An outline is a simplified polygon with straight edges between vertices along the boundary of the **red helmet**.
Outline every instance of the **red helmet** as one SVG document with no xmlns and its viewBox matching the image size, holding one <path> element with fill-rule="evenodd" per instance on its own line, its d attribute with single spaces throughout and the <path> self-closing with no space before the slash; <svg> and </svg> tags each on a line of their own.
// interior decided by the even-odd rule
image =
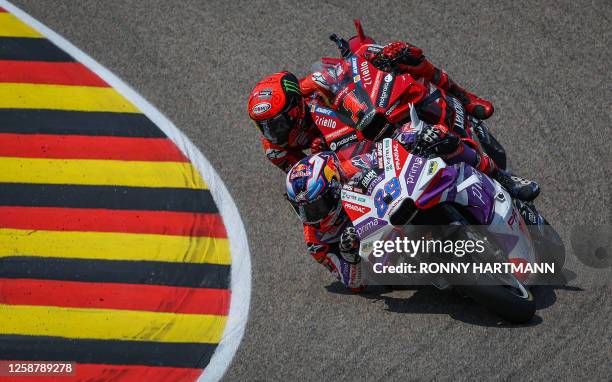
<svg viewBox="0 0 612 382">
<path fill-rule="evenodd" d="M 266 139 L 276 145 L 283 146 L 287 145 L 291 131 L 302 126 L 305 115 L 305 104 L 301 92 L 299 82 L 296 76 L 289 72 L 283 71 L 269 76 L 257 83 L 249 97 L 248 103 L 249 115 Z"/>
</svg>

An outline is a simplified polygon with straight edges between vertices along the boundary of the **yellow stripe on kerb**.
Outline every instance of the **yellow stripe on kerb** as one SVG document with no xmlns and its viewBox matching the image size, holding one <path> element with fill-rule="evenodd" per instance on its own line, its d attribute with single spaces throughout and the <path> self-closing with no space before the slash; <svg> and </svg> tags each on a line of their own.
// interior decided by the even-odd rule
<svg viewBox="0 0 612 382">
<path fill-rule="evenodd" d="M 122 161 L 116 160 L 72 160 L 37 158 L 0 157 L 0 182 L 15 183 L 100 185 L 132 186 L 137 187 L 158 187 L 204 189 L 208 188 L 202 178 L 191 163 L 183 162 Z"/>
<path fill-rule="evenodd" d="M 12 83 L 0 83 L 0 108 L 37 109 L 71 110 L 78 111 L 97 111 L 116 112 L 139 113 L 138 109 L 112 88 L 102 87 L 73 86 L 57 85 Z"/>
<path fill-rule="evenodd" d="M 87 232 L 5 229 L 0 229 L 0 258 L 14 256 L 48 257 L 105 260 L 150 261 L 196 263 L 205 263 L 227 265 L 231 265 L 231 258 L 228 239 L 224 238 L 179 236 L 169 235 L 102 232 Z"/>
<path fill-rule="evenodd" d="M 18 37 L 39 38 L 43 37 L 42 35 L 27 25 L 23 23 L 13 15 L 7 12 L 0 12 L 0 37 Z"/>
<path fill-rule="evenodd" d="M 46 306 L 0 305 L 0 333 L 11 335 L 31 335 L 110 340 L 126 340 L 168 342 L 199 343 L 216 343 L 220 341 L 227 318 L 226 316 L 195 314 L 185 314 L 123 310 L 72 308 L 66 308 Z"/>
</svg>

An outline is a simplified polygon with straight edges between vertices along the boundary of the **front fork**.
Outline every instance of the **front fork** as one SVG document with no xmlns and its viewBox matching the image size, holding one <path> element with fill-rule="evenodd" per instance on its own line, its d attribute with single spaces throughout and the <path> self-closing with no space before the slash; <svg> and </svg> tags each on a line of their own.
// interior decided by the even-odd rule
<svg viewBox="0 0 612 382">
<path fill-rule="evenodd" d="M 534 204 L 530 202 L 527 202 L 515 199 L 513 201 L 527 225 L 532 226 L 537 226 L 545 224 L 545 220 L 541 214 L 537 210 Z"/>
</svg>

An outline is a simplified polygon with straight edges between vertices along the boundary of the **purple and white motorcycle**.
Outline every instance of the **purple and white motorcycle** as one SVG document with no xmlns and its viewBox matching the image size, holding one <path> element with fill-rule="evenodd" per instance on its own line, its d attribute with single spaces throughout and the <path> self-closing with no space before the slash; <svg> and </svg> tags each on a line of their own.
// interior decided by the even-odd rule
<svg viewBox="0 0 612 382">
<path fill-rule="evenodd" d="M 364 161 L 355 156 L 347 158 L 338 157 L 342 161 L 358 162 L 362 169 L 357 177 L 343 186 L 342 197 L 343 207 L 352 221 L 360 240 L 360 254 L 364 264 L 375 265 L 397 265 L 401 263 L 436 261 L 460 263 L 480 264 L 480 270 L 487 269 L 482 264 L 516 264 L 515 268 L 528 269 L 527 264 L 534 265 L 554 261 L 556 274 L 560 274 L 565 255 L 563 244 L 559 236 L 545 221 L 532 204 L 514 200 L 499 183 L 466 164 L 447 165 L 440 157 L 424 157 L 411 154 L 397 141 L 388 138 L 373 144 L 375 148 L 362 155 L 370 155 L 370 161 Z M 510 271 L 492 272 L 475 272 L 432 275 L 428 281 L 440 289 L 452 287 L 511 322 L 524 323 L 530 320 L 537 309 L 529 286 L 538 283 L 536 275 Z M 377 243 L 397 239 L 398 237 L 439 239 L 468 240 L 479 244 L 483 250 L 459 256 L 453 254 L 442 259 L 440 253 L 401 255 L 377 247 Z M 410 116 L 416 129 L 424 127 L 413 108 Z M 370 162 L 370 168 L 363 166 Z"/>
</svg>

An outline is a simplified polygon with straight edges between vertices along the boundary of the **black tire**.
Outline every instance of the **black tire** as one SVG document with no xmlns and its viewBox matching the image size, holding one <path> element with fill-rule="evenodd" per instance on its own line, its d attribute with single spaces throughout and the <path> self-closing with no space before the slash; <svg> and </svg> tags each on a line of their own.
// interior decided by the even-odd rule
<svg viewBox="0 0 612 382">
<path fill-rule="evenodd" d="M 462 284 L 455 287 L 459 292 L 468 296 L 478 303 L 507 321 L 518 324 L 527 323 L 535 315 L 536 305 L 532 293 L 512 274 L 497 275 L 483 274 L 470 274 L 462 278 Z M 501 250 L 496 242 L 488 239 L 480 229 L 467 229 L 458 235 L 471 240 L 478 238 L 484 241 L 486 250 L 482 253 L 487 257 L 481 258 L 472 256 L 472 261 L 483 261 L 500 259 Z"/>
<path fill-rule="evenodd" d="M 542 275 L 538 282 L 547 285 L 563 285 L 566 281 L 563 275 L 563 268 L 565 263 L 566 253 L 565 246 L 560 236 L 552 226 L 544 219 L 544 225 L 540 226 L 538 231 L 539 235 L 534 240 L 536 250 L 539 256 L 540 262 L 549 263 L 553 263 L 555 271 L 554 275 Z"/>
<path fill-rule="evenodd" d="M 525 296 L 515 288 L 503 285 L 482 285 L 480 286 L 457 286 L 456 288 L 471 298 L 478 303 L 507 321 L 518 324 L 523 324 L 529 322 L 534 315 L 536 310 L 536 305 L 532 293 L 524 288 Z"/>
<path fill-rule="evenodd" d="M 484 150 L 494 161 L 498 167 L 504 170 L 506 169 L 507 163 L 506 151 L 493 135 L 489 133 L 489 142 L 481 142 L 482 146 Z"/>
</svg>

